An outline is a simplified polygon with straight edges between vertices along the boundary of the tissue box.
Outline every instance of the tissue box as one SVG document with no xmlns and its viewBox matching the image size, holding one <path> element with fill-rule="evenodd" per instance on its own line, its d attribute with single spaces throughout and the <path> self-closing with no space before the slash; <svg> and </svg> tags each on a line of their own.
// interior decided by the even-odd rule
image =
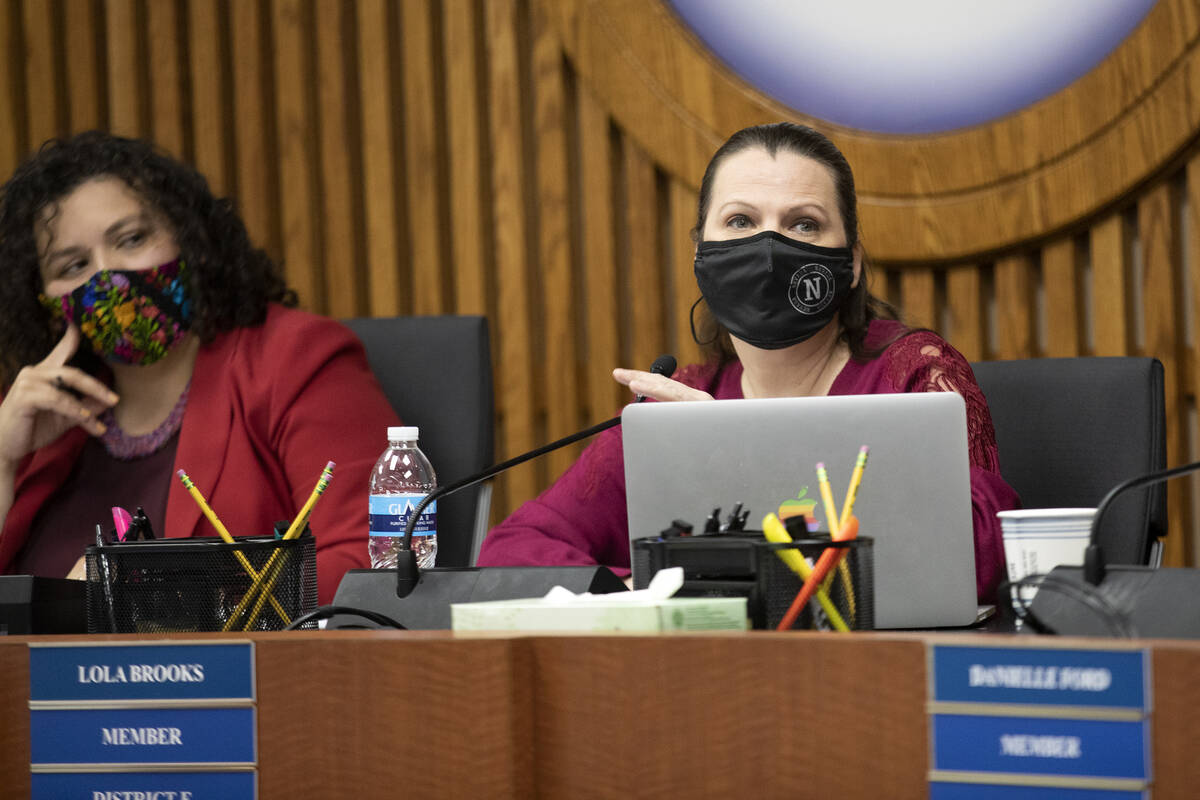
<svg viewBox="0 0 1200 800">
<path fill-rule="evenodd" d="M 703 597 L 692 598 L 647 599 L 643 601 L 615 600 L 607 602 L 593 598 L 587 603 L 549 601 L 540 598 L 451 604 L 452 628 L 458 631 L 605 631 L 661 633 L 683 631 L 747 630 L 748 626 L 746 598 Z"/>
</svg>

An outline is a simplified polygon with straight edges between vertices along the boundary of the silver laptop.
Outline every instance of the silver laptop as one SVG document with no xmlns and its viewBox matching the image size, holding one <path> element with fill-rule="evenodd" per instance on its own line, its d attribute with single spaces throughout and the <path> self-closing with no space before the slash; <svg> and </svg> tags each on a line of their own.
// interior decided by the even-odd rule
<svg viewBox="0 0 1200 800">
<path fill-rule="evenodd" d="M 677 518 L 701 528 L 716 505 L 726 516 L 736 502 L 750 509 L 746 529 L 760 529 L 762 518 L 807 487 L 806 497 L 818 499 L 815 514 L 827 531 L 815 465 L 825 463 L 839 513 L 861 445 L 869 446 L 869 456 L 854 508 L 862 535 L 874 537 L 875 623 L 877 628 L 919 628 L 970 625 L 977 616 L 975 569 L 965 405 L 956 393 L 901 394 L 634 404 L 626 407 L 622 417 L 628 520 L 631 540 L 656 535 Z"/>
</svg>

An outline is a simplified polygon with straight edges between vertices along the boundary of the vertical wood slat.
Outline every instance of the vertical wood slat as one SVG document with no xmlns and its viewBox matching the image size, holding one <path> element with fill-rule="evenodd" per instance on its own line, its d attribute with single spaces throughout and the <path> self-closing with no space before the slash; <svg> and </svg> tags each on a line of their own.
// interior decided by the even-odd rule
<svg viewBox="0 0 1200 800">
<path fill-rule="evenodd" d="M 1121 214 L 1110 215 L 1091 227 L 1089 233 L 1092 280 L 1091 301 L 1094 324 L 1093 337 L 1095 356 L 1123 356 L 1131 353 L 1132 332 L 1129 276 L 1131 269 L 1130 247 Z"/>
<path fill-rule="evenodd" d="M 1164 387 L 1167 427 L 1167 465 L 1182 464 L 1187 450 L 1187 426 L 1185 422 L 1180 355 L 1183 351 L 1182 301 L 1180 281 L 1179 256 L 1170 183 L 1162 182 L 1142 196 L 1137 207 L 1137 222 L 1143 257 L 1143 300 L 1145 327 L 1144 333 L 1145 351 L 1157 357 L 1164 366 Z M 1168 529 L 1177 535 L 1168 535 L 1164 542 L 1164 560 L 1182 566 L 1191 560 L 1182 532 L 1190 529 L 1190 495 L 1184 491 L 1185 483 L 1171 480 L 1167 485 L 1168 499 Z"/>
<path fill-rule="evenodd" d="M 234 125 L 234 158 L 239 210 L 252 240 L 275 258 L 282 258 L 282 243 L 279 231 L 273 166 L 277 161 L 273 145 L 275 127 L 271 103 L 272 55 L 267 43 L 268 16 L 262 0 L 243 0 L 231 6 L 231 58 L 234 77 L 233 107 Z"/>
<path fill-rule="evenodd" d="M 97 13 L 97 4 L 92 0 L 64 0 L 63 15 L 68 59 L 73 68 L 65 70 L 68 111 L 66 126 L 71 133 L 102 127 L 106 120 L 104 55 L 101 51 L 103 21 Z"/>
<path fill-rule="evenodd" d="M 473 0 L 447 0 L 443 3 L 444 59 L 443 69 L 446 75 L 448 149 L 452 156 L 449 160 L 450 217 L 454 230 L 450 243 L 451 263 L 454 290 L 453 305 L 455 312 L 461 314 L 485 314 L 488 310 L 488 267 L 485 250 L 491 226 L 484 224 L 490 207 L 482 155 L 484 114 L 479 77 L 480 64 L 475 44 L 480 35 L 481 21 Z"/>
<path fill-rule="evenodd" d="M 301 0 L 273 0 L 272 18 L 275 37 L 276 111 L 280 169 L 280 210 L 282 221 L 284 266 L 289 284 L 298 292 L 302 305 L 316 312 L 323 312 L 322 280 L 318 271 L 319 233 L 322 221 L 317 200 L 317 182 L 311 149 L 311 108 L 307 92 L 312 83 L 312 66 L 306 46 L 306 29 L 312 29 L 306 14 L 312 8 Z"/>
<path fill-rule="evenodd" d="M 429 0 L 407 0 L 398 5 L 401 21 L 401 56 L 403 60 L 403 135 L 405 150 L 405 184 L 410 212 L 410 267 L 412 274 L 413 310 L 417 314 L 437 314 L 442 312 L 445 304 L 442 296 L 443 274 L 441 235 L 444 231 L 439 194 L 441 186 L 439 160 L 439 144 L 443 132 L 438 130 L 433 53 L 432 9 Z"/>
<path fill-rule="evenodd" d="M 1034 280 L 1033 269 L 1029 256 L 1024 254 L 1016 254 L 999 259 L 995 265 L 995 284 L 997 328 L 996 356 L 1002 359 L 1013 359 L 1030 358 L 1036 355 L 1034 345 Z"/>
<path fill-rule="evenodd" d="M 653 163 L 633 140 L 625 140 L 623 151 L 625 181 L 624 214 L 623 224 L 629 235 L 629 253 L 627 283 L 629 288 L 631 353 L 632 363 L 621 365 L 645 371 L 665 348 L 665 333 L 663 285 L 658 244 L 658 215 L 656 181 Z"/>
<path fill-rule="evenodd" d="M 351 124 L 356 108 L 348 88 L 348 65 L 353 54 L 351 45 L 352 31 L 347 29 L 347 7 L 341 2 L 320 2 L 315 4 L 316 72 L 318 107 L 316 112 L 321 186 L 318 199 L 321 210 L 319 218 L 324 230 L 322 239 L 323 289 L 326 313 L 337 318 L 357 317 L 361 313 L 359 269 L 363 256 L 354 221 L 361 216 L 361 205 L 356 202 L 360 176 L 353 163 L 352 154 L 354 147 Z"/>
<path fill-rule="evenodd" d="M 950 329 L 945 332 L 948 340 L 969 361 L 979 361 L 986 357 L 986 337 L 982 282 L 977 263 L 953 267 L 947 270 L 946 277 L 947 306 Z"/>
<path fill-rule="evenodd" d="M 185 89 L 181 50 L 178 46 L 180 28 L 179 5 L 172 0 L 165 0 L 146 4 L 149 71 L 150 129 L 154 142 L 178 158 L 187 158 L 185 130 L 185 110 L 187 106 L 184 96 Z M 204 109 L 202 113 L 215 113 L 209 109 Z"/>
<path fill-rule="evenodd" d="M 672 271 L 673 277 L 675 332 L 675 355 L 680 366 L 699 362 L 701 358 L 700 348 L 692 336 L 690 318 L 692 306 L 700 295 L 694 272 L 694 254 L 695 246 L 690 233 L 695 221 L 697 202 L 697 193 L 677 179 L 670 179 L 668 187 L 670 253 L 671 263 L 664 267 Z"/>
<path fill-rule="evenodd" d="M 501 436 L 505 452 L 520 453 L 534 446 L 533 372 L 527 270 L 530 258 L 525 213 L 525 169 L 521 119 L 522 97 L 518 45 L 518 11 L 515 0 L 493 0 L 485 4 L 488 53 L 489 136 L 492 142 L 492 175 L 493 195 L 491 218 L 495 235 L 495 265 L 499 306 L 497 324 L 499 359 L 495 370 Z M 501 488 L 513 505 L 535 495 L 535 464 L 526 464 L 508 472 Z"/>
<path fill-rule="evenodd" d="M 108 87 L 109 129 L 114 133 L 127 136 L 138 136 L 144 133 L 143 112 L 145 101 L 142 90 L 141 72 L 139 62 L 138 22 L 136 11 L 136 0 L 108 0 L 105 6 L 106 14 L 106 34 L 109 83 Z"/>
<path fill-rule="evenodd" d="M 229 149 L 224 135 L 225 113 L 228 104 L 223 95 L 223 84 L 225 76 L 224 51 L 221 29 L 221 12 L 225 5 L 211 0 L 189 0 L 187 27 L 189 34 L 188 48 L 192 91 L 191 106 L 195 111 L 192 118 L 194 142 L 194 164 L 206 177 L 215 194 L 219 196 L 228 194 L 234 184 L 230 171 Z"/>
<path fill-rule="evenodd" d="M 56 90 L 58 73 L 55 55 L 54 29 L 55 4 L 44 0 L 38 2 L 24 2 L 23 7 L 23 20 L 26 39 L 26 61 L 25 80 L 29 99 L 28 110 L 29 142 L 40 143 L 61 133 L 66 115 L 59 104 Z"/>
<path fill-rule="evenodd" d="M 391 78 L 392 51 L 387 0 L 361 0 L 357 3 L 358 55 L 359 59 L 365 213 L 366 219 L 368 306 L 372 316 L 393 316 L 401 313 L 401 273 L 402 241 L 396 193 L 400 185 L 398 161 L 391 112 L 398 99 Z"/>
<path fill-rule="evenodd" d="M 582 212 L 583 272 L 585 279 L 587 341 L 586 386 L 590 419 L 601 420 L 612 414 L 620 404 L 621 388 L 611 378 L 611 368 L 619 363 L 616 260 L 612 234 L 614 226 L 612 157 L 608 115 L 591 93 L 581 86 L 578 95 L 578 121 L 582 194 Z"/>
<path fill-rule="evenodd" d="M 539 144 L 537 151 L 538 262 L 542 272 L 545 363 L 549 366 L 541 393 L 546 400 L 547 438 L 555 439 L 572 433 L 580 427 L 576 345 L 575 280 L 570 244 L 569 191 L 566 103 L 561 45 L 540 4 L 533 11 L 532 69 L 534 96 L 534 135 Z M 547 456 L 548 475 L 555 476 L 562 473 L 576 458 L 581 446 L 560 449 Z"/>
<path fill-rule="evenodd" d="M 21 58 L 24 48 L 20 15 L 18 6 L 10 0 L 0 3 L 0 48 L 4 48 L 0 56 L 0 102 L 4 102 L 11 110 L 7 118 L 0 118 L 0 170 L 4 176 L 9 175 L 25 154 L 25 112 L 24 65 Z"/>
<path fill-rule="evenodd" d="M 1196 362 L 1197 350 L 1200 350 L 1200 154 L 1193 154 L 1186 166 L 1186 195 L 1187 215 L 1186 226 L 1187 236 L 1183 244 L 1186 254 L 1187 273 L 1190 295 L 1182 301 L 1190 304 L 1193 329 L 1191 355 L 1192 370 L 1184 372 L 1190 376 L 1190 384 L 1182 387 L 1183 391 L 1190 393 L 1194 405 L 1200 405 L 1200 369 Z M 1182 553 L 1180 547 L 1172 548 L 1172 554 L 1181 558 L 1180 562 L 1194 566 L 1200 562 L 1200 544 L 1195 527 L 1196 520 L 1200 518 L 1200 508 L 1193 506 L 1192 511 L 1193 526 L 1185 530 L 1187 541 L 1182 543 Z M 1197 460 L 1197 443 L 1193 442 L 1187 457 L 1188 461 Z M 1194 486 L 1198 478 L 1194 475 L 1189 478 L 1189 483 Z"/>
<path fill-rule="evenodd" d="M 1045 356 L 1054 357 L 1074 357 L 1080 355 L 1083 321 L 1078 301 L 1079 293 L 1079 279 L 1077 255 L 1074 239 L 1066 236 L 1049 244 L 1042 250 L 1042 270 L 1044 293 L 1046 328 Z"/>
<path fill-rule="evenodd" d="M 913 267 L 903 270 L 901 277 L 901 307 L 905 321 L 911 326 L 935 329 L 939 328 L 936 304 L 936 283 L 933 269 Z"/>
</svg>

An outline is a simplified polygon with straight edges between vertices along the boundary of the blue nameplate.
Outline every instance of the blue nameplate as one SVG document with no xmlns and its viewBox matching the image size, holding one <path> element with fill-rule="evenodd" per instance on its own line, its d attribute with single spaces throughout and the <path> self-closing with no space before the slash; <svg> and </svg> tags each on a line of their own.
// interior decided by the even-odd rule
<svg viewBox="0 0 1200 800">
<path fill-rule="evenodd" d="M 1080 706 L 1149 710 L 1145 651 L 1136 650 L 1092 650 L 990 647 L 970 647 L 935 645 L 933 649 L 933 701 L 945 702 L 993 703 Z"/>
<path fill-rule="evenodd" d="M 1140 791 L 1134 791 L 1103 789 L 1085 789 L 1037 786 L 930 782 L 929 800 L 1145 800 L 1146 794 Z"/>
<path fill-rule="evenodd" d="M 132 797 L 159 800 L 253 800 L 256 796 L 256 775 L 252 772 L 173 772 L 169 773 L 36 773 L 31 776 L 31 797 L 35 800 L 58 798 L 85 798 L 89 800 L 127 800 Z"/>
<path fill-rule="evenodd" d="M 30 701 L 35 704 L 44 701 L 66 701 L 82 703 L 101 701 L 148 700 L 254 700 L 253 646 L 247 642 L 226 643 L 156 644 L 125 644 L 94 646 L 52 646 L 30 645 Z"/>
<path fill-rule="evenodd" d="M 36 709 L 30 712 L 31 765 L 98 764 L 120 764 L 207 763 L 249 765 L 255 764 L 255 716 L 253 707 L 237 708 L 99 709 L 72 710 Z"/>
<path fill-rule="evenodd" d="M 936 714 L 931 717 L 933 733 L 933 769 L 941 770 L 1059 775 L 1135 779 L 1148 779 L 1148 723 L 1144 721 L 1085 720 L 945 714 Z"/>
</svg>

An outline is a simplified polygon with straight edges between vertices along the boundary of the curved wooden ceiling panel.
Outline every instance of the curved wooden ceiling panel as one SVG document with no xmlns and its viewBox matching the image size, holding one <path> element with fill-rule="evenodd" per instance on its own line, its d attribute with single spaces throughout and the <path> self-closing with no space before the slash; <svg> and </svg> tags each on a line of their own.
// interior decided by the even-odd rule
<svg viewBox="0 0 1200 800">
<path fill-rule="evenodd" d="M 695 187 L 712 152 L 734 129 L 783 118 L 813 124 L 830 133 L 856 169 L 864 237 L 875 258 L 894 263 L 960 259 L 1017 245 L 1062 229 L 1114 203 L 1158 170 L 1194 138 L 1200 123 L 1200 10 L 1192 0 L 1160 0 L 1139 27 L 1092 72 L 1051 97 L 992 123 L 936 136 L 894 136 L 842 128 L 797 114 L 752 88 L 713 56 L 661 0 L 537 0 L 556 26 L 582 81 L 609 109 L 615 119 L 667 171 Z"/>
</svg>

